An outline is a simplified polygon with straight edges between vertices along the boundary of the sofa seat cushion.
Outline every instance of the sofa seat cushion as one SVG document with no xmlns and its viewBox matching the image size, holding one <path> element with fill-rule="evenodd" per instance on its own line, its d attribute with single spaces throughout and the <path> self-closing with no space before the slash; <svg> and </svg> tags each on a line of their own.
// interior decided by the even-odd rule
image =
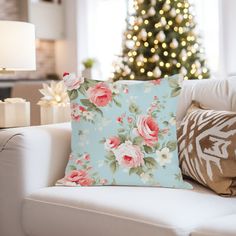
<svg viewBox="0 0 236 236">
<path fill-rule="evenodd" d="M 231 214 L 233 215 L 229 215 L 217 218 L 205 223 L 205 224 L 200 227 L 194 231 L 191 235 L 192 236 L 213 236 L 211 235 L 218 236 L 235 236 L 236 234 L 236 214 Z"/>
<path fill-rule="evenodd" d="M 42 189 L 32 194 L 25 200 L 23 208 L 23 225 L 26 233 L 30 236 L 50 236 L 54 235 L 61 236 L 79 235 L 88 236 L 92 235 L 111 236 L 122 236 L 120 235 L 139 236 L 144 235 L 149 236 L 160 235 L 171 236 L 175 235 L 182 236 L 189 235 L 192 229 L 196 228 L 213 218 L 236 213 L 236 198 L 224 198 L 216 195 L 203 187 L 193 184 L 194 190 L 136 187 L 83 187 L 79 188 L 67 187 L 51 187 Z"/>
</svg>

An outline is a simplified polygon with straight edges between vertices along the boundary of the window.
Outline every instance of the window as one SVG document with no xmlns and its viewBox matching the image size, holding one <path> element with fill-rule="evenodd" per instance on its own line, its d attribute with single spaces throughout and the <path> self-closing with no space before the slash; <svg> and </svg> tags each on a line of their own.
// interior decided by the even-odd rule
<svg viewBox="0 0 236 236">
<path fill-rule="evenodd" d="M 112 63 L 116 58 L 116 56 L 120 54 L 121 50 L 122 40 L 123 36 L 122 36 L 126 26 L 126 22 L 125 22 L 127 11 L 127 0 L 86 0 L 88 5 L 87 10 L 88 8 L 88 57 L 93 57 L 98 61 L 100 72 L 101 78 L 105 80 L 109 77 L 112 69 Z"/>
<path fill-rule="evenodd" d="M 199 32 L 202 37 L 202 44 L 205 48 L 206 58 L 209 66 L 213 75 L 215 74 L 219 74 L 221 72 L 219 71 L 220 65 L 219 67 L 220 62 L 219 57 L 220 59 L 220 38 L 219 25 L 220 27 L 219 18 L 219 1 L 217 0 L 211 1 L 213 0 L 190 0 L 190 3 L 192 3 L 194 8 L 195 8 L 196 18 L 197 27 Z"/>
</svg>

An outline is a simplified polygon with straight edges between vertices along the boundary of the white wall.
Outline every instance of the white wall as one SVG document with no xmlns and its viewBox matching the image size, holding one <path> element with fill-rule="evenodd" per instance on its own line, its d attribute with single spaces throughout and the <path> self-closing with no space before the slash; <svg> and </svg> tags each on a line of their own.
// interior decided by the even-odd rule
<svg viewBox="0 0 236 236">
<path fill-rule="evenodd" d="M 77 10 L 77 0 L 64 0 L 63 3 L 65 7 L 65 39 L 63 40 L 56 41 L 55 49 L 56 61 L 56 71 L 60 76 L 65 72 L 76 72 L 77 74 L 78 67 L 77 48 L 78 50 L 77 39 L 77 15 L 78 17 Z"/>
<path fill-rule="evenodd" d="M 224 71 L 226 76 L 232 75 L 236 75 L 236 22 L 236 1 L 234 0 L 221 0 L 222 18 L 221 30 L 222 48 L 221 47 L 222 62 L 224 66 Z"/>
</svg>

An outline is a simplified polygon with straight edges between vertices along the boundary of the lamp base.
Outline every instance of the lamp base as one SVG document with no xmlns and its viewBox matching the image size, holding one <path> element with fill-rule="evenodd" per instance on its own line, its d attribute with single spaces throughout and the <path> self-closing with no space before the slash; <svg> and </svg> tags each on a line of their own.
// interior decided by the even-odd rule
<svg viewBox="0 0 236 236">
<path fill-rule="evenodd" d="M 8 70 L 5 68 L 0 68 L 0 75 L 3 74 L 14 74 L 15 72 L 14 71 Z"/>
</svg>

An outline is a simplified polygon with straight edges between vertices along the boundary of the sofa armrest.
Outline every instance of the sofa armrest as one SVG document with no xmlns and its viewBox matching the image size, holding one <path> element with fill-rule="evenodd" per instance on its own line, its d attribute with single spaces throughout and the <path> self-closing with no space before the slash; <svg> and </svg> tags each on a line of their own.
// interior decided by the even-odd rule
<svg viewBox="0 0 236 236">
<path fill-rule="evenodd" d="M 22 128 L 10 129 L 0 131 L 0 235 L 8 236 L 19 235 L 21 231 L 20 220 L 22 201 L 26 196 L 37 189 L 53 185 L 57 179 L 63 177 L 65 167 L 68 160 L 70 149 L 70 142 L 71 130 L 69 122 L 62 124 L 43 126 Z M 10 221 L 13 226 L 10 226 Z"/>
</svg>

